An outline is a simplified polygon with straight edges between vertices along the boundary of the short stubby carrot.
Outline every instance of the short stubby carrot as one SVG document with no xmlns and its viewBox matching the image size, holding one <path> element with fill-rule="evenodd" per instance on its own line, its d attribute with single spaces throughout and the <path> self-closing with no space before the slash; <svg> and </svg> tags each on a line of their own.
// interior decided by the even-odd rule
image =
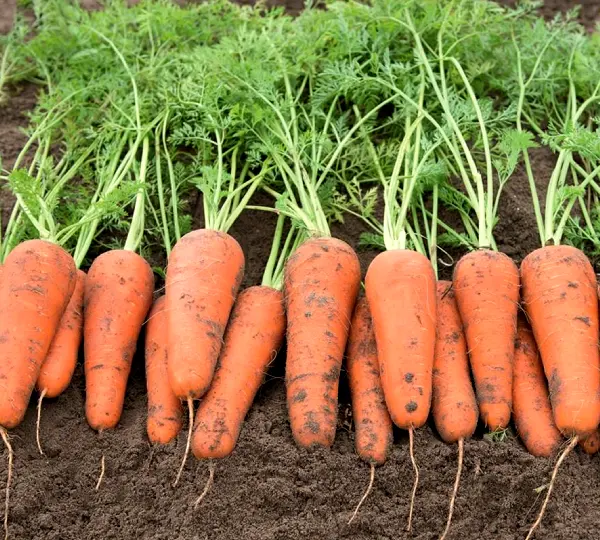
<svg viewBox="0 0 600 540">
<path fill-rule="evenodd" d="M 78 356 L 83 334 L 83 300 L 86 276 L 84 271 L 78 269 L 76 285 L 52 342 L 50 349 L 42 365 L 36 385 L 37 390 L 43 393 L 45 397 L 54 398 L 64 392 L 70 383 L 77 364 Z"/>
<path fill-rule="evenodd" d="M 284 285 L 287 319 L 287 339 L 286 380 L 287 402 L 292 433 L 297 444 L 306 448 L 317 446 L 330 447 L 334 441 L 337 422 L 339 377 L 349 331 L 352 313 L 360 285 L 360 266 L 357 255 L 351 247 L 341 240 L 322 236 L 304 242 L 288 260 L 285 271 Z"/>
<path fill-rule="evenodd" d="M 166 304 L 168 331 L 168 366 L 171 385 L 176 395 L 183 400 L 200 398 L 209 389 L 221 348 L 224 331 L 244 273 L 244 255 L 238 242 L 226 233 L 214 230 L 200 229 L 191 232 L 182 237 L 173 248 L 169 260 L 166 277 Z"/>
<path fill-rule="evenodd" d="M 519 317 L 515 347 L 515 354 L 513 388 L 513 396 L 514 420 L 517 431 L 521 439 L 530 453 L 535 456 L 549 457 L 558 449 L 563 440 L 560 432 L 554 424 L 545 374 L 532 331 L 524 317 Z"/>
<path fill-rule="evenodd" d="M 592 266 L 583 252 L 571 246 L 547 246 L 531 253 L 523 261 L 521 267 L 523 304 L 527 312 L 540 353 L 547 379 L 555 424 L 565 436 L 585 436 L 594 431 L 600 422 L 600 357 L 598 347 L 598 302 L 596 278 Z"/>
<path fill-rule="evenodd" d="M 100 431 L 113 428 L 118 424 L 122 412 L 128 378 L 142 325 L 151 306 L 154 283 L 152 269 L 144 258 L 129 250 L 112 250 L 97 257 L 90 268 L 86 280 L 84 298 L 84 345 L 86 389 L 86 415 L 89 425 L 94 429 Z"/>
<path fill-rule="evenodd" d="M 0 378 L 2 389 L 0 393 L 0 427 L 13 428 L 22 421 L 43 362 L 46 357 L 63 314 L 75 287 L 77 274 L 73 258 L 58 245 L 42 240 L 30 240 L 17 245 L 5 260 L 0 285 L 0 368 Z"/>
<path fill-rule="evenodd" d="M 217 367 L 211 387 L 202 400 L 196 412 L 194 430 L 191 443 L 194 455 L 199 459 L 223 458 L 231 454 L 237 442 L 245 416 L 249 410 L 262 382 L 269 364 L 275 358 L 284 338 L 286 325 L 282 291 L 266 286 L 255 286 L 244 290 L 239 294 L 230 317 Z"/>
<path fill-rule="evenodd" d="M 432 374 L 435 344 L 436 320 L 436 289 L 434 272 L 430 261 L 418 252 L 407 250 L 391 250 L 379 254 L 369 266 L 365 280 L 366 294 L 373 319 L 383 391 L 389 412 L 394 423 L 402 429 L 418 428 L 425 424 L 429 415 L 432 391 Z"/>
<path fill-rule="evenodd" d="M 382 388 L 377 355 L 377 348 L 369 306 L 366 297 L 361 297 L 357 302 L 353 315 L 346 356 L 346 363 L 352 406 L 352 414 L 355 427 L 355 445 L 358 456 L 369 464 L 382 465 L 386 460 L 393 441 L 392 422 L 386 406 Z"/>
<path fill-rule="evenodd" d="M 181 429 L 182 425 L 182 404 L 171 388 L 168 377 L 167 358 L 167 333 L 165 305 L 165 297 L 163 296 L 155 301 L 150 312 L 145 329 L 145 362 L 148 403 L 147 432 L 150 442 L 160 444 L 167 444 L 175 438 Z"/>
<path fill-rule="evenodd" d="M 453 285 L 459 310 L 463 323 L 481 418 L 487 427 L 492 431 L 505 428 L 510 421 L 512 406 L 512 387 L 514 352 L 519 294 L 519 273 L 514 261 L 504 254 L 489 250 L 482 249 L 468 254 L 460 259 L 454 270 Z"/>
<path fill-rule="evenodd" d="M 448 281 L 438 281 L 437 286 L 438 303 L 437 308 L 437 331 L 433 375 L 433 390 L 432 413 L 437 430 L 443 440 L 448 443 L 454 443 L 472 436 L 477 426 L 478 418 L 478 406 L 471 380 L 466 342 L 452 284 Z"/>
</svg>

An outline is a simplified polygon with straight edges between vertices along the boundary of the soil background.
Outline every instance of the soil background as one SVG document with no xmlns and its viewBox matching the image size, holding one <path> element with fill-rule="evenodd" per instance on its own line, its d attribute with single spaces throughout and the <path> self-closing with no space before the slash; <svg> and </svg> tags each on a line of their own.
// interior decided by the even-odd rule
<svg viewBox="0 0 600 540">
<path fill-rule="evenodd" d="M 292 440 L 287 417 L 283 379 L 283 355 L 278 356 L 246 420 L 238 445 L 231 457 L 216 463 L 214 486 L 200 507 L 194 511 L 193 503 L 208 478 L 208 464 L 190 458 L 178 488 L 171 487 L 185 444 L 183 432 L 176 442 L 163 448 L 150 448 L 145 432 L 146 404 L 143 359 L 138 355 L 134 362 L 121 423 L 116 430 L 99 435 L 89 428 L 84 417 L 85 383 L 80 365 L 71 386 L 59 399 L 44 401 L 42 416 L 42 441 L 47 455 L 39 455 L 35 446 L 35 395 L 24 422 L 10 434 L 16 455 L 10 509 L 10 537 L 19 540 L 156 539 L 183 540 L 293 540 L 438 538 L 445 525 L 449 493 L 455 477 L 457 447 L 442 443 L 431 424 L 417 432 L 415 453 L 421 470 L 412 534 L 404 533 L 413 478 L 406 433 L 396 431 L 393 451 L 387 464 L 377 469 L 375 487 L 352 526 L 345 525 L 368 483 L 369 469 L 355 454 L 347 384 L 343 373 L 340 388 L 339 427 L 332 450 L 309 452 L 299 449 Z M 546 484 L 554 461 L 531 457 L 511 431 L 504 442 L 490 442 L 481 430 L 465 446 L 465 467 L 449 539 L 523 539 L 539 508 L 542 496 L 535 489 Z M 600 459 L 576 450 L 564 463 L 537 539 L 551 540 L 600 538 Z M 520 261 L 538 242 L 528 188 L 523 175 L 517 174 L 505 190 L 496 233 L 500 249 Z M 36 101 L 35 87 L 13 88 L 9 102 L 0 108 L 0 151 L 5 169 L 10 167 L 25 140 L 20 131 Z M 244 213 L 232 233 L 241 243 L 247 257 L 246 285 L 259 283 L 275 223 L 262 213 Z M 546 17 L 581 4 L 581 22 L 591 29 L 600 11 L 599 0 L 546 0 L 542 12 Z M 553 166 L 552 154 L 539 151 L 532 161 L 542 190 Z M 350 218 L 333 232 L 355 246 L 363 226 Z M 15 1 L 0 0 L 0 30 L 9 28 Z M 106 474 L 100 491 L 94 491 L 103 454 L 106 460 Z M 0 487 L 3 491 L 6 474 L 6 452 L 0 452 Z M 0 203 L 4 220 L 11 204 L 5 193 Z M 375 253 L 360 252 L 363 272 Z M 299 0 L 286 3 L 291 12 L 300 9 Z M 197 213 L 194 224 L 201 227 L 201 215 Z"/>
</svg>

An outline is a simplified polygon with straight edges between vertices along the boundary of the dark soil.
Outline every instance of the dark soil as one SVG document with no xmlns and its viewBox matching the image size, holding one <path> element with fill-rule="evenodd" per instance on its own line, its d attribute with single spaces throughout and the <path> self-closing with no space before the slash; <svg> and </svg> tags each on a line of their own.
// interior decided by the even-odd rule
<svg viewBox="0 0 600 540">
<path fill-rule="evenodd" d="M 414 534 L 404 533 L 413 478 L 405 432 L 397 432 L 393 452 L 387 464 L 378 469 L 374 489 L 352 526 L 345 525 L 368 483 L 369 469 L 354 453 L 352 430 L 349 426 L 348 388 L 343 376 L 340 391 L 340 423 L 333 450 L 309 453 L 296 447 L 290 433 L 285 403 L 282 355 L 279 355 L 248 416 L 238 446 L 230 458 L 216 463 L 215 484 L 198 511 L 192 507 L 208 476 L 208 464 L 190 459 L 179 487 L 170 487 L 184 447 L 184 436 L 167 448 L 150 448 L 145 431 L 146 408 L 143 360 L 139 357 L 135 360 L 121 423 L 117 429 L 99 436 L 88 427 L 84 415 L 85 383 L 80 367 L 69 390 L 60 398 L 43 402 L 42 440 L 47 456 L 37 454 L 35 439 L 35 408 L 32 404 L 22 425 L 11 432 L 15 453 L 15 471 L 11 498 L 10 531 L 12 539 L 75 540 L 95 539 L 292 540 L 438 538 L 444 526 L 450 489 L 454 480 L 457 448 L 443 443 L 430 426 L 416 434 L 416 452 L 421 477 L 414 520 Z M 511 433 L 504 442 L 490 442 L 480 434 L 466 443 L 465 467 L 450 539 L 523 539 L 542 501 L 535 489 L 547 483 L 553 461 L 531 457 Z M 565 461 L 538 538 L 580 540 L 600 537 L 600 461 L 577 450 Z M 523 175 L 517 175 L 505 190 L 496 234 L 500 249 L 519 260 L 538 245 L 528 186 Z M 240 240 L 247 257 L 246 284 L 258 283 L 268 252 L 274 221 L 267 215 L 247 211 L 231 233 Z M 0 109 L 0 151 L 6 167 L 10 167 L 25 139 L 19 130 L 26 122 L 25 113 L 35 103 L 35 89 L 28 86 L 14 90 L 10 101 Z M 539 151 L 532 162 L 542 189 L 553 165 L 551 154 Z M 333 232 L 354 246 L 364 226 L 350 218 Z M 599 13 L 599 2 L 586 0 L 582 20 L 589 22 Z M 577 1 L 546 1 L 545 14 L 572 7 Z M 103 454 L 106 459 L 106 475 L 100 491 L 94 491 Z M 4 489 L 6 462 L 0 459 L 0 489 Z M 363 271 L 375 253 L 361 252 Z M 0 24 L 6 26 L 9 11 L 2 9 Z M 0 202 L 5 220 L 9 202 L 5 199 Z"/>
</svg>

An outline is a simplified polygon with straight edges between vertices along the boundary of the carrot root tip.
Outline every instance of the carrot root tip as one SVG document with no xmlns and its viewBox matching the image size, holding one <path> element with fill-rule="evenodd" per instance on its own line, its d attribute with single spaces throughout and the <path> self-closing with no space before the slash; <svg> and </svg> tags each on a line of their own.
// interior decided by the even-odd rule
<svg viewBox="0 0 600 540">
<path fill-rule="evenodd" d="M 13 462 L 13 458 L 14 456 L 12 446 L 7 432 L 4 428 L 0 426 L 0 435 L 8 452 L 8 462 L 7 479 L 5 491 L 5 503 L 4 522 L 5 540 L 8 540 L 9 534 L 8 524 L 10 497 L 10 490 L 12 478 Z"/>
<path fill-rule="evenodd" d="M 38 448 L 40 455 L 44 456 L 45 455 L 42 448 L 41 444 L 40 435 L 41 411 L 42 403 L 47 391 L 46 389 L 43 389 L 39 397 L 37 407 L 36 431 L 36 440 Z"/>
<path fill-rule="evenodd" d="M 555 483 L 558 471 L 562 463 L 579 441 L 579 436 L 574 436 L 565 449 L 560 455 L 553 469 L 550 482 L 548 485 L 546 496 L 543 503 L 537 518 L 533 525 L 531 527 L 526 537 L 526 540 L 533 538 L 535 531 L 541 523 Z"/>
<path fill-rule="evenodd" d="M 457 473 L 453 489 L 451 496 L 449 507 L 449 511 L 446 526 L 444 531 L 439 540 L 444 540 L 449 532 L 453 514 L 454 510 L 455 501 L 457 496 L 458 491 L 463 467 L 464 449 L 464 439 L 460 438 L 458 442 L 458 456 Z"/>
<path fill-rule="evenodd" d="M 408 521 L 406 532 L 410 532 L 412 529 L 412 521 L 414 506 L 416 495 L 417 490 L 419 482 L 419 469 L 416 462 L 414 455 L 414 432 L 412 428 L 409 429 L 409 453 L 415 476 L 411 497 L 410 502 Z"/>
<path fill-rule="evenodd" d="M 194 417 L 193 398 L 189 395 L 187 399 L 188 411 L 188 431 L 186 445 L 182 461 L 177 474 L 174 482 L 173 487 L 177 486 L 186 464 L 190 449 L 192 432 L 193 430 Z"/>
<path fill-rule="evenodd" d="M 99 477 L 97 483 L 95 487 L 95 491 L 98 491 L 102 483 L 105 473 L 105 457 L 106 456 L 102 455 L 101 462 L 101 469 Z"/>
<path fill-rule="evenodd" d="M 212 461 L 209 464 L 209 477 L 206 484 L 204 489 L 200 496 L 197 498 L 194 504 L 194 509 L 195 511 L 208 493 L 211 488 L 214 481 L 214 475 L 215 467 Z"/>
<path fill-rule="evenodd" d="M 370 480 L 367 488 L 355 509 L 351 517 L 347 523 L 349 526 L 358 514 L 359 510 L 364 502 L 368 497 L 373 487 L 375 475 L 375 465 L 371 464 L 370 476 Z"/>
</svg>

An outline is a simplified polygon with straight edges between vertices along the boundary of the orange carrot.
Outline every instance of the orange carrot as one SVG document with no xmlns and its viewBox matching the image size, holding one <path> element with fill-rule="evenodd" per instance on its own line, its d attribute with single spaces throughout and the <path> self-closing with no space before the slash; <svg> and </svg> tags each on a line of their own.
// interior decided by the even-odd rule
<svg viewBox="0 0 600 540">
<path fill-rule="evenodd" d="M 151 305 L 154 283 L 152 270 L 144 258 L 129 250 L 112 250 L 97 257 L 89 270 L 85 284 L 84 303 L 84 343 L 86 390 L 86 415 L 89 425 L 94 429 L 100 431 L 113 428 L 118 424 L 122 412 L 127 382 L 141 327 Z"/>
<path fill-rule="evenodd" d="M 386 460 L 393 441 L 392 422 L 387 409 L 382 387 L 377 356 L 377 349 L 371 316 L 366 298 L 362 296 L 357 302 L 354 312 L 348 341 L 346 365 L 351 395 L 353 417 L 355 428 L 355 446 L 359 457 L 371 465 L 371 479 L 368 487 L 348 523 L 352 522 L 361 506 L 370 493 L 374 480 L 374 466 L 383 464 Z"/>
<path fill-rule="evenodd" d="M 0 395 L 0 427 L 12 428 L 19 424 L 23 418 L 33 389 L 63 314 L 76 283 L 76 269 L 72 257 L 58 245 L 42 240 L 29 240 L 15 247 L 5 260 L 0 290 L 0 376 L 3 385 Z"/>
<path fill-rule="evenodd" d="M 487 427 L 492 431 L 505 428 L 510 421 L 512 405 L 512 387 L 514 348 L 519 291 L 519 275 L 517 267 L 511 259 L 502 253 L 483 249 L 464 255 L 455 266 L 453 282 L 457 303 L 464 327 L 481 417 Z"/>
<path fill-rule="evenodd" d="M 532 455 L 549 457 L 557 450 L 563 439 L 553 420 L 546 380 L 536 344 L 531 330 L 524 317 L 518 317 L 517 338 L 515 344 L 515 356 L 513 386 L 513 401 L 515 426 L 520 437 L 528 450 Z"/>
<path fill-rule="evenodd" d="M 540 353 L 548 382 L 554 419 L 557 428 L 566 436 L 585 436 L 596 430 L 600 421 L 600 357 L 598 349 L 598 302 L 596 278 L 593 269 L 586 256 L 578 249 L 568 246 L 547 246 L 533 252 L 524 259 L 521 266 L 524 306 L 527 312 Z"/>
<path fill-rule="evenodd" d="M 437 286 L 437 331 L 433 375 L 433 391 L 432 410 L 434 422 L 441 437 L 447 443 L 458 443 L 458 462 L 457 473 L 451 497 L 446 527 L 439 540 L 443 540 L 449 532 L 462 471 L 464 448 L 464 440 L 472 436 L 477 426 L 478 416 L 477 402 L 470 378 L 469 363 L 465 338 L 452 284 L 448 281 L 438 281 Z"/>
<path fill-rule="evenodd" d="M 200 459 L 223 458 L 229 455 L 234 449 L 240 433 L 243 421 L 263 380 L 265 372 L 269 364 L 275 357 L 283 341 L 285 330 L 285 316 L 281 291 L 265 286 L 253 286 L 240 293 L 234 305 L 226 332 L 223 346 L 213 381 L 209 390 L 201 401 L 196 414 L 192 445 L 193 454 Z"/>
<path fill-rule="evenodd" d="M 370 265 L 365 278 L 366 293 L 371 311 L 376 339 L 383 391 L 392 420 L 400 428 L 409 430 L 424 425 L 429 415 L 432 391 L 432 373 L 435 343 L 436 305 L 435 276 L 430 260 L 417 252 L 408 250 L 391 250 L 379 254 Z"/>
<path fill-rule="evenodd" d="M 181 402 L 173 392 L 168 379 L 167 356 L 167 334 L 165 304 L 165 297 L 163 296 L 155 301 L 149 315 L 146 326 L 145 345 L 145 360 L 148 403 L 147 434 L 151 443 L 167 444 L 177 436 L 182 426 L 182 411 Z"/>
<path fill-rule="evenodd" d="M 360 266 L 356 253 L 343 241 L 328 237 L 310 239 L 300 246 L 290 258 L 286 266 L 284 288 L 288 324 L 287 333 L 286 385 L 288 408 L 292 433 L 298 445 L 307 448 L 317 446 L 330 447 L 334 441 L 337 422 L 338 388 L 340 371 L 350 325 L 350 321 L 360 283 Z"/>
</svg>

